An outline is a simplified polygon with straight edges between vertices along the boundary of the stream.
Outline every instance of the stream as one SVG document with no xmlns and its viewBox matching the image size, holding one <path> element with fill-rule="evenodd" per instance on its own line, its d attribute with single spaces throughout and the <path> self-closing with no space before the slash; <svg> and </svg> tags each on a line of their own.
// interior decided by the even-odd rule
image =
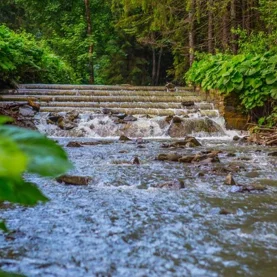
<svg viewBox="0 0 277 277">
<path fill-rule="evenodd" d="M 277 162 L 276 157 L 267 155 L 277 150 L 233 141 L 225 137 L 199 138 L 202 146 L 194 148 L 168 149 L 161 148 L 162 144 L 169 142 L 167 138 L 146 140 L 139 146 L 135 141 L 121 142 L 116 139 L 102 139 L 98 145 L 76 148 L 64 147 L 76 167 L 70 173 L 77 175 L 92 176 L 93 180 L 87 187 L 68 186 L 34 176 L 25 176 L 37 184 L 52 201 L 32 208 L 3 204 L 0 208 L 1 218 L 6 219 L 9 228 L 14 231 L 7 236 L 0 234 L 0 266 L 2 270 L 22 273 L 28 276 L 65 276 L 69 277 L 94 276 L 249 276 L 276 276 L 277 272 Z M 206 164 L 187 164 L 154 160 L 159 153 L 177 152 L 186 155 L 209 150 L 222 150 L 219 155 L 220 163 Z M 234 177 L 237 183 L 244 184 L 258 183 L 267 186 L 265 191 L 238 193 L 236 187 L 225 185 L 226 169 L 235 168 Z M 184 182 L 185 189 L 158 188 L 157 185 L 178 180 Z M 70 141 L 92 141 L 97 139 L 85 138 L 57 138 L 58 142 L 64 146 Z M 130 163 L 135 156 L 139 157 L 140 165 Z"/>
</svg>

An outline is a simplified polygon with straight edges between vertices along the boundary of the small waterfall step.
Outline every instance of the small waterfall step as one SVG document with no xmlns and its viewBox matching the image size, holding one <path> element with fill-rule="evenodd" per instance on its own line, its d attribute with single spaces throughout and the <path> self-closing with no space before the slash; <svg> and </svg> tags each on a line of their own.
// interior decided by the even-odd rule
<svg viewBox="0 0 277 277">
<path fill-rule="evenodd" d="M 112 112 L 122 112 L 130 114 L 141 114 L 160 115 L 164 116 L 171 115 L 186 115 L 194 112 L 198 112 L 203 115 L 210 117 L 214 116 L 213 108 L 211 104 L 206 103 L 202 103 L 202 97 L 190 88 L 184 87 L 178 87 L 175 92 L 167 92 L 165 87 L 157 86 L 142 86 L 120 85 L 111 86 L 97 85 L 78 85 L 36 84 L 21 84 L 17 90 L 4 90 L 0 91 L 0 100 L 2 104 L 18 102 L 23 103 L 31 100 L 39 103 L 41 108 L 41 112 L 65 112 L 75 110 L 83 113 L 87 112 L 94 113 L 101 113 L 102 109 L 111 109 Z"/>
</svg>

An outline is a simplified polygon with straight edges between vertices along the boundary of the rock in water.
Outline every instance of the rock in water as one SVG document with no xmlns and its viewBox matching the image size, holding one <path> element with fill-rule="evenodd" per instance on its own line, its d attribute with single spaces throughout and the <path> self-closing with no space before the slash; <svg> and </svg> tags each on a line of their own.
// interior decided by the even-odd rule
<svg viewBox="0 0 277 277">
<path fill-rule="evenodd" d="M 66 146 L 67 147 L 73 147 L 78 148 L 83 147 L 81 143 L 74 141 L 69 142 Z"/>
<path fill-rule="evenodd" d="M 40 108 L 40 105 L 39 104 L 34 102 L 32 99 L 28 99 L 28 105 L 32 107 L 34 111 L 35 110 L 37 112 L 39 112 Z"/>
<path fill-rule="evenodd" d="M 174 116 L 172 120 L 173 123 L 176 124 L 182 123 L 182 119 L 180 117 Z"/>
<path fill-rule="evenodd" d="M 160 184 L 155 186 L 155 187 L 160 188 L 175 189 L 184 189 L 185 187 L 185 185 L 183 181 L 181 180 L 173 180 L 173 181 L 165 183 Z"/>
<path fill-rule="evenodd" d="M 132 162 L 132 164 L 134 164 L 139 165 L 140 163 L 139 159 L 136 155 L 136 158 L 135 156 Z"/>
<path fill-rule="evenodd" d="M 124 135 L 121 135 L 119 138 L 120 141 L 131 141 L 131 139 Z"/>
<path fill-rule="evenodd" d="M 135 117 L 131 115 L 127 115 L 123 120 L 126 122 L 131 122 L 139 120 Z"/>
<path fill-rule="evenodd" d="M 236 186 L 236 183 L 231 173 L 229 173 L 226 178 L 225 180 L 225 184 L 228 185 L 232 186 Z"/>
<path fill-rule="evenodd" d="M 80 176 L 68 175 L 64 175 L 62 176 L 61 176 L 56 179 L 58 181 L 56 182 L 63 183 L 69 185 L 87 186 L 92 179 L 91 177 L 85 176 Z"/>
</svg>

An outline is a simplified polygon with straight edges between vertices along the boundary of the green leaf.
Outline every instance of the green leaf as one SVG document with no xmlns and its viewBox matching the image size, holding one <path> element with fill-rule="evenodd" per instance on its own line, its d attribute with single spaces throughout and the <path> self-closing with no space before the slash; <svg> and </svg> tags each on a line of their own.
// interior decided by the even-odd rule
<svg viewBox="0 0 277 277">
<path fill-rule="evenodd" d="M 10 232 L 9 231 L 4 221 L 0 221 L 0 230 L 1 230 L 6 233 Z"/>
<path fill-rule="evenodd" d="M 58 145 L 53 141 L 49 139 L 45 136 L 35 131 L 24 129 L 13 126 L 0 126 L 0 134 L 9 138 L 15 142 L 20 150 L 28 157 L 27 172 L 39 174 L 42 176 L 55 177 L 65 173 L 67 171 L 72 167 L 71 163 L 68 161 L 66 152 Z"/>
<path fill-rule="evenodd" d="M 267 75 L 266 79 L 266 83 L 269 85 L 270 85 L 274 84 L 277 80 L 277 76 L 274 72 L 274 74 L 271 74 Z"/>
<path fill-rule="evenodd" d="M 21 178 L 16 179 L 12 179 L 8 177 L 0 177 L 0 202 L 3 201 L 8 201 L 12 203 L 16 203 L 24 205 L 32 206 L 37 204 L 39 201 L 44 202 L 48 201 L 48 198 L 44 196 L 40 190 L 33 184 L 25 181 Z"/>
<path fill-rule="evenodd" d="M 12 178 L 18 176 L 19 176 L 26 170 L 27 166 L 27 158 L 25 154 L 19 149 L 16 143 L 5 137 L 0 137 L 0 177 L 7 176 L 11 177 Z"/>
<path fill-rule="evenodd" d="M 9 123 L 13 122 L 13 118 L 6 116 L 0 116 L 0 125 L 7 123 Z"/>
<path fill-rule="evenodd" d="M 0 277 L 27 277 L 24 275 L 11 273 L 5 272 L 0 270 Z"/>
</svg>

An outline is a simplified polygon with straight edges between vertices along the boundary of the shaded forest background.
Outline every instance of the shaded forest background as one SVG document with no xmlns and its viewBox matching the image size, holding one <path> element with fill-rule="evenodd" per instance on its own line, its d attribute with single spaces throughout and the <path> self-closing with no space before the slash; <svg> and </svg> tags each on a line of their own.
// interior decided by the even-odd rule
<svg viewBox="0 0 277 277">
<path fill-rule="evenodd" d="M 233 54 L 249 52 L 262 53 L 276 46 L 277 4 L 276 0 L 7 0 L 0 2 L 0 23 L 3 24 L 0 29 L 0 77 L 2 82 L 35 82 L 117 84 L 127 83 L 138 85 L 154 85 L 163 84 L 167 81 L 173 81 L 179 84 L 184 84 L 184 75 L 196 57 L 201 57 L 202 53 L 210 53 L 215 54 L 219 52 Z"/>
</svg>

